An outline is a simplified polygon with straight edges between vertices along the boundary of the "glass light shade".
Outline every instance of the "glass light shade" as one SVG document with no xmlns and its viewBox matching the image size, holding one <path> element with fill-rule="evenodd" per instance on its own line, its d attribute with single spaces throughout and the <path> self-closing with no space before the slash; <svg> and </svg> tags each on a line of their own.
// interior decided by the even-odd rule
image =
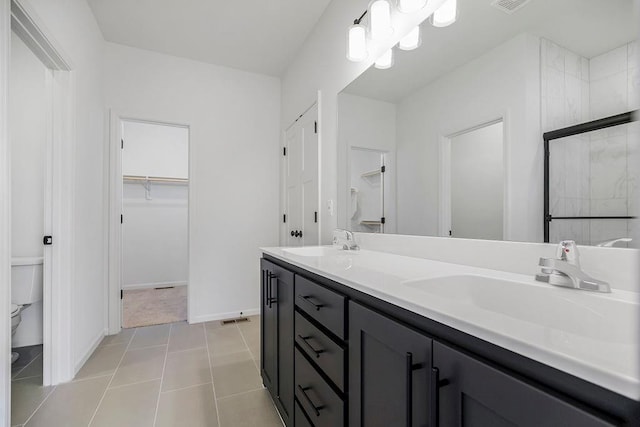
<svg viewBox="0 0 640 427">
<path fill-rule="evenodd" d="M 375 62 L 375 68 L 380 69 L 387 69 L 392 67 L 394 62 L 393 55 L 393 49 L 389 49 L 380 56 Z"/>
<path fill-rule="evenodd" d="M 398 47 L 403 50 L 411 50 L 415 49 L 421 45 L 421 35 L 420 26 L 417 26 L 412 30 L 400 40 Z"/>
<path fill-rule="evenodd" d="M 432 25 L 436 27 L 445 27 L 452 24 L 456 21 L 457 17 L 457 0 L 446 0 L 444 4 L 435 11 L 432 16 Z"/>
<path fill-rule="evenodd" d="M 426 4 L 427 0 L 398 0 L 398 8 L 400 12 L 405 13 L 413 13 L 418 11 L 422 9 Z"/>
<path fill-rule="evenodd" d="M 388 39 L 393 33 L 393 29 L 391 25 L 391 6 L 388 0 L 374 0 L 369 4 L 370 22 L 370 31 L 371 39 L 378 41 Z"/>
<path fill-rule="evenodd" d="M 366 38 L 366 29 L 363 25 L 355 24 L 348 28 L 347 42 L 347 58 L 352 61 L 357 62 L 362 61 L 368 57 Z"/>
</svg>

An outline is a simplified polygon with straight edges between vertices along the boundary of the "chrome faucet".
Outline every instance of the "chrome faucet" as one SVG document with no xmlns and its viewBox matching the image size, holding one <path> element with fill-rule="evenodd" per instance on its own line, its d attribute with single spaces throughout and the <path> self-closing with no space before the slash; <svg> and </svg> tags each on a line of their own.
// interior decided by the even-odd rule
<svg viewBox="0 0 640 427">
<path fill-rule="evenodd" d="M 559 243 L 556 253 L 556 258 L 540 258 L 539 265 L 541 267 L 541 273 L 535 276 L 536 281 L 546 282 L 552 285 L 599 292 L 611 293 L 610 285 L 606 282 L 592 278 L 581 270 L 579 260 L 579 254 L 575 242 L 570 240 L 564 240 Z"/>
<path fill-rule="evenodd" d="M 354 235 L 351 231 L 343 229 L 335 229 L 333 233 L 333 245 L 342 246 L 342 250 L 360 250 L 359 246 L 356 244 Z"/>
<path fill-rule="evenodd" d="M 614 247 L 616 243 L 621 242 L 631 242 L 633 238 L 622 237 L 624 238 L 618 238 L 598 243 L 596 246 L 601 247 Z"/>
</svg>

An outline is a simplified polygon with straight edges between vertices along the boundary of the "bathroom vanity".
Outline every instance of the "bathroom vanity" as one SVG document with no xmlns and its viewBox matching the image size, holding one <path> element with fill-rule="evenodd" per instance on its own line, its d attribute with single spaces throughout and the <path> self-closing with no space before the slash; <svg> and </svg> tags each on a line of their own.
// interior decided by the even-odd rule
<svg viewBox="0 0 640 427">
<path fill-rule="evenodd" d="M 634 292 L 624 291 L 602 294 L 551 287 L 525 275 L 369 250 L 344 251 L 331 247 L 307 247 L 299 248 L 264 248 L 261 263 L 262 332 L 261 371 L 263 380 L 287 426 L 507 426 L 589 426 L 638 425 L 640 418 L 640 391 L 637 325 L 638 301 Z"/>
</svg>

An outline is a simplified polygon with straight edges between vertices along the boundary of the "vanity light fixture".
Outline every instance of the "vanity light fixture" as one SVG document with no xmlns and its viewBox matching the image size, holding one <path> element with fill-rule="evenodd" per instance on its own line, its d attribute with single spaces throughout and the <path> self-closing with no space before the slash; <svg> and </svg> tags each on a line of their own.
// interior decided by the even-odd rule
<svg viewBox="0 0 640 427">
<path fill-rule="evenodd" d="M 405 51 L 412 50 L 418 48 L 421 44 L 421 32 L 420 25 L 418 25 L 399 41 L 398 47 L 402 50 L 407 50 Z"/>
<path fill-rule="evenodd" d="M 403 13 L 413 13 L 418 11 L 422 9 L 426 4 L 428 0 L 398 0 L 398 10 Z"/>
<path fill-rule="evenodd" d="M 382 41 L 388 39 L 393 33 L 393 28 L 391 24 L 391 3 L 387 0 L 374 0 L 369 4 L 370 22 L 370 36 L 373 41 Z"/>
<path fill-rule="evenodd" d="M 374 64 L 375 68 L 385 70 L 383 69 L 388 69 L 392 67 L 394 62 L 393 49 L 391 48 L 385 52 L 376 60 Z"/>
<path fill-rule="evenodd" d="M 367 58 L 368 54 L 366 36 L 366 27 L 360 23 L 364 16 L 365 16 L 367 12 L 366 10 L 358 19 L 354 20 L 354 24 L 349 27 L 347 35 L 347 58 L 351 61 L 356 62 L 360 62 Z"/>
<path fill-rule="evenodd" d="M 457 17 L 457 0 L 447 0 L 432 14 L 432 25 L 436 27 L 444 27 L 448 26 L 452 24 L 456 21 Z"/>
</svg>

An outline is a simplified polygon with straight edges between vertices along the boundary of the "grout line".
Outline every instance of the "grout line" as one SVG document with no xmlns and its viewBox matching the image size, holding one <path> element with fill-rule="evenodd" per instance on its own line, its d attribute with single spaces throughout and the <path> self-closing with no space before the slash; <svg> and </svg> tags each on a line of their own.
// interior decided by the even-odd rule
<svg viewBox="0 0 640 427">
<path fill-rule="evenodd" d="M 266 388 L 262 386 L 261 387 L 254 389 L 249 390 L 241 392 L 218 398 L 217 400 L 223 400 L 239 396 L 258 391 L 264 390 Z"/>
<path fill-rule="evenodd" d="M 128 351 L 135 351 L 145 349 L 160 347 L 167 346 L 168 348 L 168 340 L 167 343 L 163 344 L 156 344 L 138 347 L 128 348 L 127 352 Z"/>
<path fill-rule="evenodd" d="M 23 425 L 27 425 L 27 424 L 50 397 L 56 390 L 59 386 L 53 386 L 52 390 L 49 393 L 43 400 L 34 410 L 24 423 Z"/>
<path fill-rule="evenodd" d="M 88 424 L 91 425 L 101 405 L 120 366 L 135 336 L 137 332 L 137 328 L 133 334 L 123 353 L 119 362 L 110 379 L 96 408 Z"/>
<path fill-rule="evenodd" d="M 168 352 L 169 347 L 169 343 L 171 338 L 171 334 L 173 326 L 170 322 L 169 327 L 169 335 L 167 341 L 165 356 L 164 360 L 162 373 L 160 385 L 157 398 L 155 411 L 154 415 L 153 426 L 155 426 L 157 421 L 157 417 L 159 409 L 160 400 L 164 379 L 166 367 L 169 351 Z"/>
<path fill-rule="evenodd" d="M 206 343 L 204 346 L 197 347 L 185 349 L 170 351 L 167 353 L 173 354 L 186 352 L 196 350 L 201 350 L 205 348 L 206 347 Z"/>
<path fill-rule="evenodd" d="M 188 389 L 205 385 L 211 384 L 211 382 L 206 382 L 204 383 L 196 384 L 183 387 L 175 389 L 165 391 L 161 391 L 161 394 L 166 394 L 174 392 L 181 391 Z"/>
<path fill-rule="evenodd" d="M 218 400 L 216 396 L 215 386 L 213 376 L 213 371 L 211 359 L 211 354 L 209 349 L 208 336 L 206 329 L 203 324 L 205 339 L 205 344 L 206 344 L 208 360 L 211 380 L 213 394 L 217 420 L 218 427 L 222 427 L 220 423 L 220 413 L 218 404 Z"/>
<path fill-rule="evenodd" d="M 108 386 L 108 390 L 116 390 L 122 388 L 141 384 L 145 383 L 150 382 L 161 380 L 161 378 L 152 378 L 154 379 L 149 379 L 141 381 L 133 382 L 134 383 L 125 384 L 109 387 Z"/>
<path fill-rule="evenodd" d="M 246 340 L 242 331 L 240 327 L 238 326 L 239 331 L 242 339 L 246 347 L 250 354 L 255 367 L 256 367 L 259 376 L 261 375 L 260 368 L 257 363 L 256 358 Z"/>
<path fill-rule="evenodd" d="M 108 377 L 114 375 L 115 371 L 114 372 L 103 374 L 98 374 L 94 376 L 91 376 L 73 379 L 67 383 L 69 384 L 76 383 L 101 378 Z"/>
</svg>

